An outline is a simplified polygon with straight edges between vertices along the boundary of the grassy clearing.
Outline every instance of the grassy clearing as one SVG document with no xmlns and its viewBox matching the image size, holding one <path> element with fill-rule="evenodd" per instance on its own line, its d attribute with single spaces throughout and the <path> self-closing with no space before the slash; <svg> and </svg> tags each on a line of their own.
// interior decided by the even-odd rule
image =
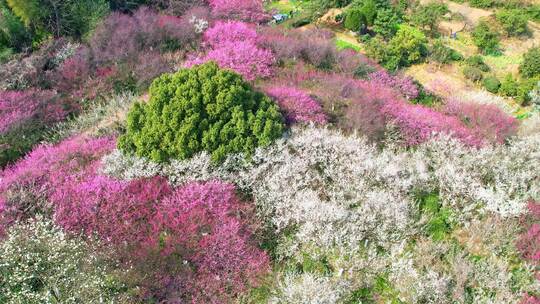
<svg viewBox="0 0 540 304">
<path fill-rule="evenodd" d="M 352 49 L 356 51 L 359 51 L 363 48 L 358 44 L 360 43 L 353 43 L 348 41 L 342 40 L 344 39 L 337 38 L 335 41 L 336 46 L 339 50 L 348 49 Z"/>
</svg>

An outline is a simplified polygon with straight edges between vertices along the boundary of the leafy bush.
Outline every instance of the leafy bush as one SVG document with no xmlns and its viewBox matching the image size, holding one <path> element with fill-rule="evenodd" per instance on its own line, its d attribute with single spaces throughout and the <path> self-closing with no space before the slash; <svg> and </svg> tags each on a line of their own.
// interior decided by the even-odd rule
<svg viewBox="0 0 540 304">
<path fill-rule="evenodd" d="M 166 74 L 155 80 L 150 89 L 150 102 L 146 105 L 137 103 L 128 115 L 127 132 L 119 139 L 119 147 L 127 152 L 147 157 L 160 162 L 173 158 L 184 159 L 204 150 L 210 152 L 215 161 L 222 160 L 228 153 L 253 152 L 257 146 L 270 144 L 273 140 L 281 136 L 283 129 L 282 119 L 277 107 L 263 94 L 255 91 L 235 73 L 225 70 L 220 70 L 215 63 L 208 63 L 188 69 L 184 69 L 175 74 Z"/>
<path fill-rule="evenodd" d="M 482 80 L 483 78 L 483 74 L 481 70 L 475 67 L 472 67 L 468 66 L 463 69 L 463 73 L 466 79 L 468 79 L 474 82 L 477 82 Z"/>
<path fill-rule="evenodd" d="M 500 39 L 499 34 L 487 21 L 481 20 L 472 32 L 472 36 L 474 44 L 478 47 L 481 52 L 485 54 L 490 54 L 495 53 L 499 51 L 499 45 Z"/>
<path fill-rule="evenodd" d="M 519 67 L 519 70 L 522 76 L 530 78 L 540 75 L 540 47 L 533 47 L 527 51 L 524 55 L 523 61 Z"/>
<path fill-rule="evenodd" d="M 476 68 L 483 72 L 489 72 L 491 69 L 484 61 L 482 56 L 478 55 L 474 55 L 466 59 L 465 64 L 466 62 L 467 66 L 474 68 Z"/>
<path fill-rule="evenodd" d="M 472 7 L 483 8 L 489 8 L 493 7 L 496 3 L 496 0 L 469 0 L 469 2 Z"/>
<path fill-rule="evenodd" d="M 380 35 L 386 39 L 392 38 L 396 33 L 402 21 L 402 19 L 394 9 L 384 8 L 386 9 L 381 9 L 377 11 L 377 16 L 372 27 L 373 32 Z"/>
<path fill-rule="evenodd" d="M 427 54 L 427 40 L 423 33 L 413 27 L 406 25 L 401 25 L 395 36 L 387 43 L 376 37 L 370 40 L 366 46 L 367 54 L 381 63 L 389 70 L 396 70 L 402 67 L 406 67 L 423 59 Z"/>
<path fill-rule="evenodd" d="M 362 10 L 358 8 L 351 8 L 345 12 L 345 16 L 344 27 L 349 30 L 356 32 L 359 32 L 367 26 L 367 21 L 365 15 L 364 15 Z"/>
<path fill-rule="evenodd" d="M 517 95 L 518 85 L 518 83 L 511 74 L 507 74 L 503 79 L 502 81 L 498 93 L 504 96 L 513 97 Z"/>
<path fill-rule="evenodd" d="M 523 13 L 522 9 L 513 9 L 511 10 L 501 10 L 496 13 L 496 19 L 502 26 L 508 36 L 518 36 L 526 34 L 528 31 L 528 20 L 527 16 Z"/>
<path fill-rule="evenodd" d="M 0 303 L 27 303 L 31 304 L 46 303 L 87 303 L 104 301 L 109 302 L 115 302 L 119 300 L 118 296 L 121 292 L 122 287 L 109 272 L 106 262 L 99 259 L 85 243 L 80 240 L 71 238 L 58 227 L 47 220 L 41 218 L 16 225 L 9 230 L 8 237 L 0 245 Z"/>
<path fill-rule="evenodd" d="M 494 76 L 488 76 L 490 77 L 485 77 L 483 80 L 483 85 L 486 90 L 490 92 L 495 94 L 498 92 L 501 85 L 501 82 Z"/>
<path fill-rule="evenodd" d="M 434 61 L 443 64 L 447 64 L 453 61 L 458 61 L 463 59 L 463 56 L 458 52 L 451 48 L 446 46 L 442 41 L 436 40 L 433 44 L 430 50 L 430 58 Z"/>
<path fill-rule="evenodd" d="M 302 122 L 307 123 L 312 122 L 320 124 L 326 124 L 327 118 L 322 109 L 319 103 L 307 94 L 293 87 L 272 87 L 266 91 L 268 95 L 276 100 L 288 123 Z"/>
</svg>

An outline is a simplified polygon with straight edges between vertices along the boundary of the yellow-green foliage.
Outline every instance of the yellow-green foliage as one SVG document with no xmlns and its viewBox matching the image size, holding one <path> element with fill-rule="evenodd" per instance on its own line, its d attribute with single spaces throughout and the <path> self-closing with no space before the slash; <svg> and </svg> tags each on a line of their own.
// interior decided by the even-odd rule
<svg viewBox="0 0 540 304">
<path fill-rule="evenodd" d="M 166 74 L 155 80 L 150 89 L 150 100 L 148 104 L 136 103 L 128 115 L 127 124 L 127 133 L 120 137 L 119 148 L 126 152 L 133 152 L 139 156 L 147 157 L 155 161 L 162 162 L 171 159 L 186 159 L 199 152 L 206 151 L 210 153 L 214 161 L 220 161 L 229 153 L 252 153 L 256 147 L 269 145 L 273 140 L 281 136 L 284 128 L 283 119 L 276 105 L 265 95 L 256 91 L 237 74 L 231 71 L 219 69 L 215 63 L 211 62 L 189 69 L 183 69 L 174 74 Z"/>
</svg>

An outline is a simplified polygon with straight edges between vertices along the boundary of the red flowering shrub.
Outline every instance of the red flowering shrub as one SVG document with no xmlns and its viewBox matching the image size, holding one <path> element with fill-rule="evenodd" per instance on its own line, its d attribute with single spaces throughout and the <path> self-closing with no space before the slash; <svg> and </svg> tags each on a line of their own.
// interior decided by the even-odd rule
<svg viewBox="0 0 540 304">
<path fill-rule="evenodd" d="M 5 169 L 0 175 L 0 203 L 5 211 L 0 214 L 0 225 L 9 225 L 16 220 L 30 217 L 37 213 L 49 213 L 52 208 L 48 200 L 49 196 L 64 186 L 68 180 L 74 176 L 87 174 L 88 168 L 105 153 L 113 149 L 116 143 L 112 138 L 90 139 L 82 137 L 75 137 L 54 146 L 42 145 L 34 149 L 28 156 L 12 166 Z"/>
<path fill-rule="evenodd" d="M 534 296 L 529 295 L 525 295 L 523 299 L 521 300 L 520 304 L 540 304 L 540 298 L 538 298 Z"/>
<path fill-rule="evenodd" d="M 276 100 L 288 123 L 303 122 L 305 123 L 312 122 L 320 124 L 324 124 L 327 122 L 327 118 L 322 109 L 319 103 L 312 98 L 307 94 L 293 87 L 273 87 L 266 90 L 267 94 Z"/>
<path fill-rule="evenodd" d="M 481 104 L 470 102 L 463 102 L 452 100 L 445 105 L 444 112 L 449 115 L 457 117 L 467 126 L 468 126 L 477 137 L 482 138 L 488 142 L 493 143 L 503 143 L 508 138 L 516 134 L 518 126 L 518 120 L 505 113 L 495 105 Z"/>
<path fill-rule="evenodd" d="M 223 45 L 228 43 L 245 41 L 255 43 L 258 38 L 257 33 L 254 28 L 250 25 L 246 23 L 237 21 L 219 21 L 213 26 L 205 31 L 203 38 L 205 43 L 212 48 L 218 48 Z"/>
<path fill-rule="evenodd" d="M 382 68 L 381 70 L 368 74 L 368 79 L 373 82 L 379 82 L 383 85 L 390 88 L 394 89 L 402 95 L 408 99 L 415 99 L 419 93 L 418 88 L 410 77 L 403 77 L 392 75 Z"/>
<path fill-rule="evenodd" d="M 250 22 L 261 23 L 270 19 L 268 14 L 265 13 L 262 0 L 209 0 L 209 3 L 212 10 L 212 14 L 216 17 L 224 19 L 236 19 Z"/>
<path fill-rule="evenodd" d="M 529 214 L 527 216 L 523 221 L 524 227 L 526 231 L 519 238 L 517 243 L 517 247 L 521 253 L 524 259 L 528 260 L 540 266 L 540 204 L 531 201 L 528 205 Z"/>
</svg>

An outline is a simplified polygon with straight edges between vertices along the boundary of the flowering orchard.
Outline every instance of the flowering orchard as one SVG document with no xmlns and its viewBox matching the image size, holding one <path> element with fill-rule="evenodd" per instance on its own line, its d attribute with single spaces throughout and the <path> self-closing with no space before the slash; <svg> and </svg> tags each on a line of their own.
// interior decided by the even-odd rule
<svg viewBox="0 0 540 304">
<path fill-rule="evenodd" d="M 260 0 L 148 1 L 146 6 L 116 1 L 78 44 L 57 36 L 30 53 L 0 65 L 0 303 L 336 303 L 501 303 L 540 304 L 540 114 L 517 120 L 502 99 L 485 92 L 444 98 L 401 73 L 389 72 L 354 49 L 337 49 L 334 32 L 309 26 L 297 29 L 267 24 L 271 13 Z M 403 36 L 385 41 L 390 49 Z"/>
</svg>

